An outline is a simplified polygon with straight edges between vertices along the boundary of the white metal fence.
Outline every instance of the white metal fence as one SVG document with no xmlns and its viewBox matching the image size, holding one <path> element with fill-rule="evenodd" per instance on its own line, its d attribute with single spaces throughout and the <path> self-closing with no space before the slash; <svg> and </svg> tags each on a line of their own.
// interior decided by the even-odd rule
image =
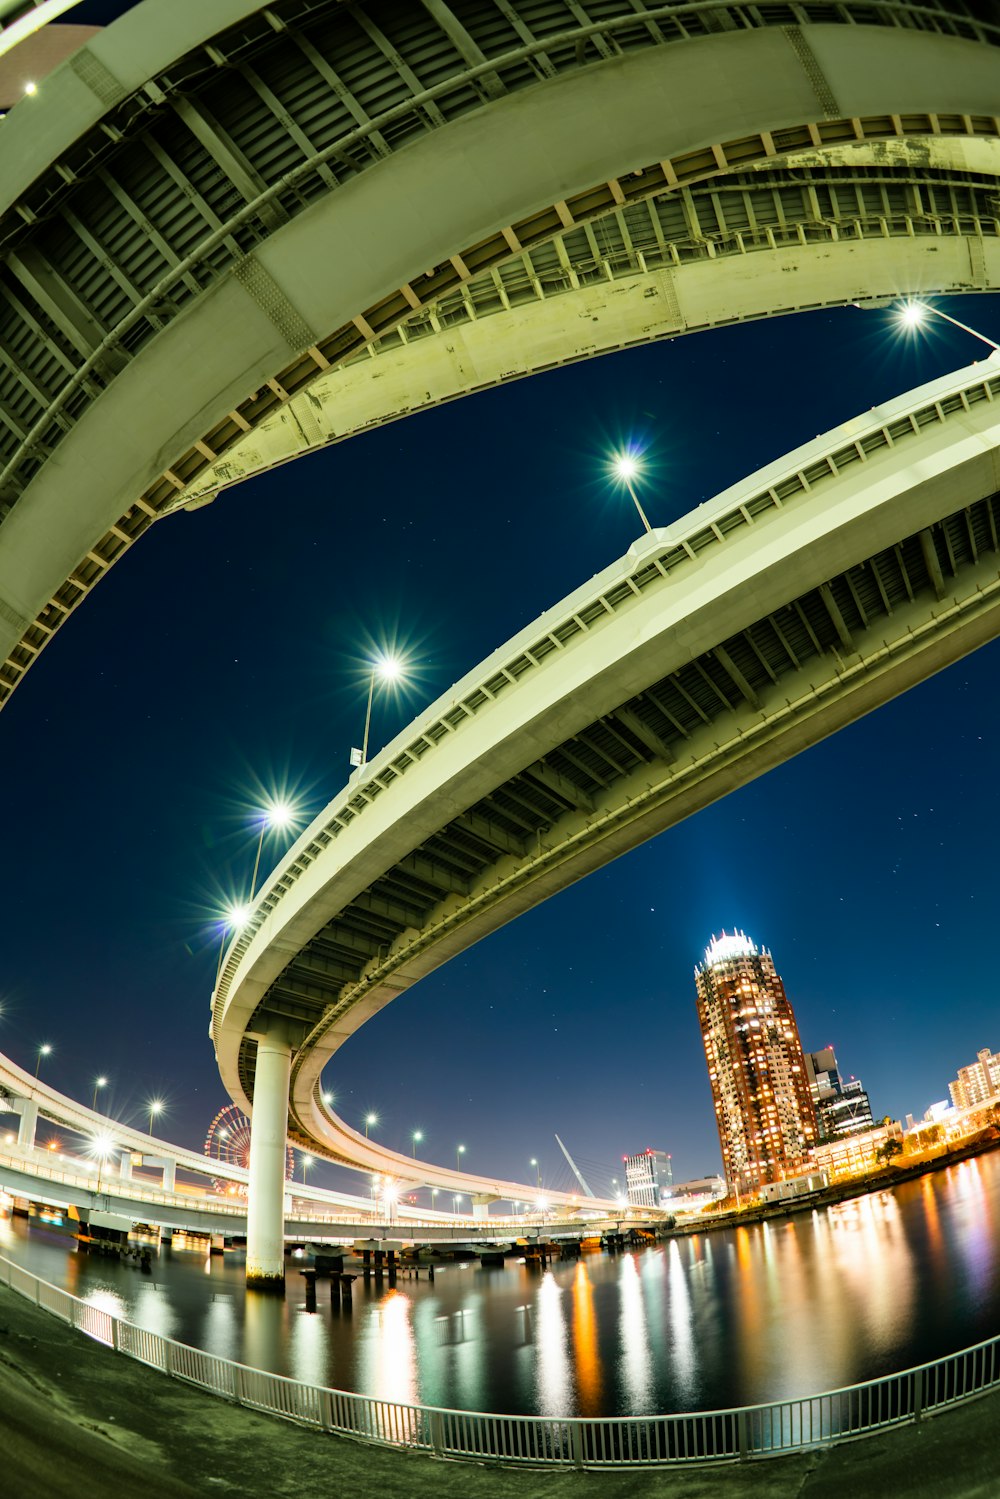
<svg viewBox="0 0 1000 1499">
<path fill-rule="evenodd" d="M 559 1418 L 485 1413 L 411 1405 L 317 1386 L 245 1366 L 156 1334 L 71 1295 L 0 1256 L 0 1283 L 98 1341 L 139 1362 L 236 1403 L 306 1425 L 384 1445 L 421 1449 L 441 1457 L 582 1468 L 691 1464 L 770 1457 L 919 1421 L 923 1416 L 980 1395 L 1000 1384 L 1000 1337 L 926 1365 L 832 1392 L 724 1411 L 614 1418 Z"/>
</svg>

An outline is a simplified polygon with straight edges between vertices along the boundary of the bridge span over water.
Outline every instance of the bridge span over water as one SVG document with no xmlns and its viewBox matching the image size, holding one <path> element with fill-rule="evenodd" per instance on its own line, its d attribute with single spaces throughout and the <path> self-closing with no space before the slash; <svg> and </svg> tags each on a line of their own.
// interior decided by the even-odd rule
<svg viewBox="0 0 1000 1499">
<path fill-rule="evenodd" d="M 322 1104 L 323 1065 L 367 1020 L 434 968 L 531 906 L 864 714 L 1000 633 L 1000 356 L 996 355 L 847 422 L 758 472 L 671 526 L 645 536 L 622 558 L 537 619 L 441 697 L 353 778 L 298 840 L 225 955 L 213 1001 L 211 1031 L 224 1084 L 278 1158 L 289 1123 L 293 1139 L 336 1160 L 405 1178 L 425 1168 L 359 1135 Z M 510 1196 L 522 1189 L 454 1172 L 456 1190 Z"/>
</svg>

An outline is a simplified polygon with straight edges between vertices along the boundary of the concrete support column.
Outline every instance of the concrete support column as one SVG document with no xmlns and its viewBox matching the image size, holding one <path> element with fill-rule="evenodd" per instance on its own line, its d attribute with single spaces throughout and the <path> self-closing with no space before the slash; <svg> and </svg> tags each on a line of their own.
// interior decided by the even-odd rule
<svg viewBox="0 0 1000 1499">
<path fill-rule="evenodd" d="M 125 1151 L 120 1155 L 119 1173 L 121 1181 L 130 1181 L 132 1178 L 132 1155 L 131 1151 Z"/>
<path fill-rule="evenodd" d="M 163 1187 L 164 1191 L 173 1192 L 176 1186 L 176 1163 L 172 1160 L 165 1160 L 163 1163 Z"/>
<path fill-rule="evenodd" d="M 29 1149 L 34 1148 L 38 1115 L 38 1103 L 32 1100 L 24 1099 L 21 1104 L 20 1119 L 17 1143 L 20 1148 Z"/>
<path fill-rule="evenodd" d="M 248 1196 L 246 1279 L 248 1288 L 273 1290 L 283 1294 L 285 1282 L 284 1247 L 284 1203 L 291 1048 L 285 1040 L 266 1035 L 258 1041 L 251 1127 Z"/>
<path fill-rule="evenodd" d="M 489 1204 L 497 1199 L 491 1195 L 481 1194 L 477 1194 L 472 1196 L 472 1215 L 474 1220 L 486 1220 L 489 1216 Z"/>
</svg>

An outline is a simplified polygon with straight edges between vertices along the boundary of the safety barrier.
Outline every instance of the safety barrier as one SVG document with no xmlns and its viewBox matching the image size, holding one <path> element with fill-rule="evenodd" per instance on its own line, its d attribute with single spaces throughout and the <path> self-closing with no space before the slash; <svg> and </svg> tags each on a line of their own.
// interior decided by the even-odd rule
<svg viewBox="0 0 1000 1499">
<path fill-rule="evenodd" d="M 417 1449 L 452 1459 L 591 1469 L 627 1466 L 675 1466 L 770 1457 L 816 1447 L 919 1421 L 926 1415 L 980 1395 L 1000 1384 L 1000 1337 L 935 1361 L 875 1380 L 820 1394 L 722 1411 L 628 1417 L 584 1418 L 507 1415 L 413 1405 L 317 1386 L 239 1364 L 151 1332 L 52 1285 L 0 1255 L 0 1283 L 127 1357 L 237 1404 L 323 1430 L 382 1445 Z"/>
</svg>

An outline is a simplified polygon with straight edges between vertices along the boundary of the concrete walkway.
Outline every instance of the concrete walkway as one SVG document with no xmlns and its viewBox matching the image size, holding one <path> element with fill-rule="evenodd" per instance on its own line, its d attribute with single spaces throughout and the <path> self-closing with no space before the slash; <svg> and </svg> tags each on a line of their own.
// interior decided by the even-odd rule
<svg viewBox="0 0 1000 1499">
<path fill-rule="evenodd" d="M 0 1286 L 0 1493 L 46 1495 L 48 1499 L 78 1499 L 81 1493 L 162 1499 L 274 1499 L 350 1495 L 357 1499 L 635 1499 L 726 1499 L 736 1495 L 765 1499 L 996 1499 L 1000 1493 L 1000 1394 L 991 1395 L 915 1426 L 815 1453 L 692 1472 L 645 1470 L 598 1473 L 552 1472 L 439 1461 L 424 1455 L 368 1447 L 235 1407 L 120 1356 L 67 1327 L 6 1288 Z"/>
</svg>

